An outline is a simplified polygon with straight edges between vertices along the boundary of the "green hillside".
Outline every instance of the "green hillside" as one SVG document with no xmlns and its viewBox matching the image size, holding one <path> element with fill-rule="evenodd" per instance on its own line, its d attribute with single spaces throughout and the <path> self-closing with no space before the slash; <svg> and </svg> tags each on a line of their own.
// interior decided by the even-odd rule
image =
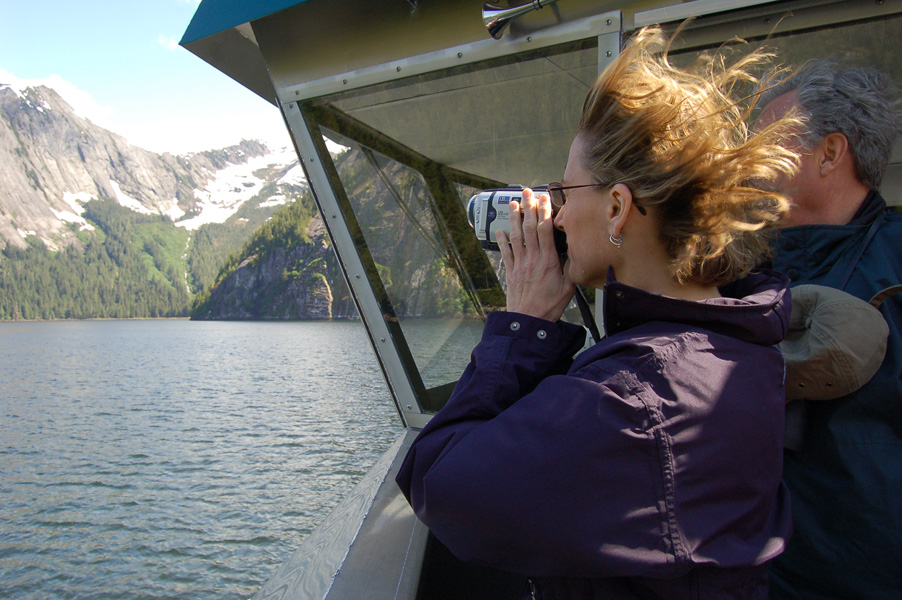
<svg viewBox="0 0 902 600">
<path fill-rule="evenodd" d="M 262 209 L 250 201 L 224 223 L 205 225 L 192 233 L 175 226 L 168 217 L 142 215 L 121 206 L 113 200 L 95 200 L 86 204 L 83 217 L 95 227 L 94 231 L 77 231 L 84 248 L 72 247 L 54 253 L 30 236 L 28 248 L 20 249 L 9 246 L 0 253 L 0 319 L 131 318 L 187 317 L 194 295 L 212 284 L 222 266 L 270 216 L 277 212 L 277 207 Z"/>
<path fill-rule="evenodd" d="M 84 218 L 96 228 L 93 236 L 80 231 L 80 237 L 87 240 L 83 250 L 73 247 L 53 253 L 39 242 L 31 243 L 25 250 L 7 246 L 0 258 L 0 319 L 109 318 L 181 317 L 187 315 L 189 298 L 182 266 L 188 232 L 174 226 L 168 217 L 141 215 L 120 206 L 113 200 L 90 201 L 85 206 Z"/>
</svg>

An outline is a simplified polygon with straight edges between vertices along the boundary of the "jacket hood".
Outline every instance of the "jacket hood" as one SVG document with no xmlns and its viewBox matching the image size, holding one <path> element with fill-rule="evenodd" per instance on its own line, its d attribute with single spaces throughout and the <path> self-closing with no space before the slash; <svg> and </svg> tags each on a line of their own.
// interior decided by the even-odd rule
<svg viewBox="0 0 902 600">
<path fill-rule="evenodd" d="M 609 269 L 605 287 L 603 312 L 605 329 L 609 336 L 652 321 L 677 323 L 711 331 L 761 345 L 776 345 L 786 336 L 791 310 L 791 298 L 788 290 L 789 280 L 784 274 L 775 271 L 761 270 L 719 289 L 722 297 L 700 301 L 690 301 L 654 294 L 616 281 L 613 269 Z"/>
</svg>

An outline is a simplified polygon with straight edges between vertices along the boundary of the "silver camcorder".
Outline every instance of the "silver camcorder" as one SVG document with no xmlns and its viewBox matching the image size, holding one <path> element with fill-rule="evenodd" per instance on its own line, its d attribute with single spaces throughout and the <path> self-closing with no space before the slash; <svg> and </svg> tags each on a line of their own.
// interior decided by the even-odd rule
<svg viewBox="0 0 902 600">
<path fill-rule="evenodd" d="M 467 207 L 468 219 L 484 249 L 499 251 L 496 235 L 497 231 L 503 231 L 509 238 L 510 230 L 510 201 L 522 202 L 523 187 L 517 186 L 508 188 L 488 189 L 484 190 L 474 195 L 469 199 Z M 566 243 L 564 233 L 555 228 L 554 233 L 555 244 L 559 254 L 563 257 L 566 253 Z M 546 186 L 537 186 L 532 188 L 534 194 L 538 195 L 546 192 Z M 554 209 L 555 215 L 558 209 Z"/>
</svg>

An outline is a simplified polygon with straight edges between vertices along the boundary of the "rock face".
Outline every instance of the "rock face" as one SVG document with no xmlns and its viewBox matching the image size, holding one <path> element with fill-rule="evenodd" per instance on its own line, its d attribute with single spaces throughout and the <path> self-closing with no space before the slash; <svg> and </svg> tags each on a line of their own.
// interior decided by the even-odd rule
<svg viewBox="0 0 902 600">
<path fill-rule="evenodd" d="M 232 148 L 183 156 L 159 155 L 128 144 L 125 139 L 82 118 L 53 90 L 43 86 L 17 91 L 0 82 L 0 249 L 8 244 L 25 248 L 27 238 L 34 236 L 52 250 L 81 245 L 76 232 L 90 227 L 81 216 L 81 204 L 92 198 L 110 198 L 140 213 L 169 215 L 174 220 L 197 213 L 199 200 L 195 194 L 224 166 L 245 162 L 249 157 L 266 155 L 266 147 L 256 142 L 244 142 Z"/>
<path fill-rule="evenodd" d="M 229 276 L 224 279 L 212 290 L 211 297 L 203 312 L 193 315 L 196 320 L 248 320 L 348 319 L 357 317 L 356 309 L 340 272 L 333 252 L 327 240 L 321 218 L 317 214 L 306 228 L 310 243 L 247 256 Z"/>
</svg>

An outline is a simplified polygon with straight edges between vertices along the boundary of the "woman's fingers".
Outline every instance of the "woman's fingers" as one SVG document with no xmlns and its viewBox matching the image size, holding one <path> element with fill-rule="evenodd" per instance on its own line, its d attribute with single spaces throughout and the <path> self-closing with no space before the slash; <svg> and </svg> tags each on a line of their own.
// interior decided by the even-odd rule
<svg viewBox="0 0 902 600">
<path fill-rule="evenodd" d="M 554 242 L 554 228 L 551 202 L 548 194 L 543 194 L 538 197 L 536 205 L 537 219 L 537 239 L 540 250 L 545 253 L 553 249 L 553 254 L 557 257 L 557 252 Z"/>
<path fill-rule="evenodd" d="M 529 188 L 523 190 L 523 202 L 520 208 L 522 215 L 522 224 L 524 243 L 529 253 L 533 253 L 539 250 L 539 243 L 537 235 L 538 227 L 537 203 L 534 195 Z"/>
<path fill-rule="evenodd" d="M 524 244 L 521 209 L 520 203 L 513 201 L 509 204 L 510 218 L 510 233 L 509 240 L 515 256 L 518 256 Z"/>
<path fill-rule="evenodd" d="M 502 259 L 507 268 L 512 268 L 513 264 L 513 257 L 511 247 L 511 243 L 504 231 L 500 230 L 496 232 L 496 239 L 498 244 Z"/>
<path fill-rule="evenodd" d="M 510 235 L 500 232 L 496 233 L 507 275 L 507 309 L 551 320 L 558 320 L 573 294 L 573 285 L 562 272 L 559 258 L 554 243 L 554 229 L 550 199 L 546 194 L 537 197 L 528 188 L 523 194 L 521 202 L 510 202 Z"/>
</svg>

